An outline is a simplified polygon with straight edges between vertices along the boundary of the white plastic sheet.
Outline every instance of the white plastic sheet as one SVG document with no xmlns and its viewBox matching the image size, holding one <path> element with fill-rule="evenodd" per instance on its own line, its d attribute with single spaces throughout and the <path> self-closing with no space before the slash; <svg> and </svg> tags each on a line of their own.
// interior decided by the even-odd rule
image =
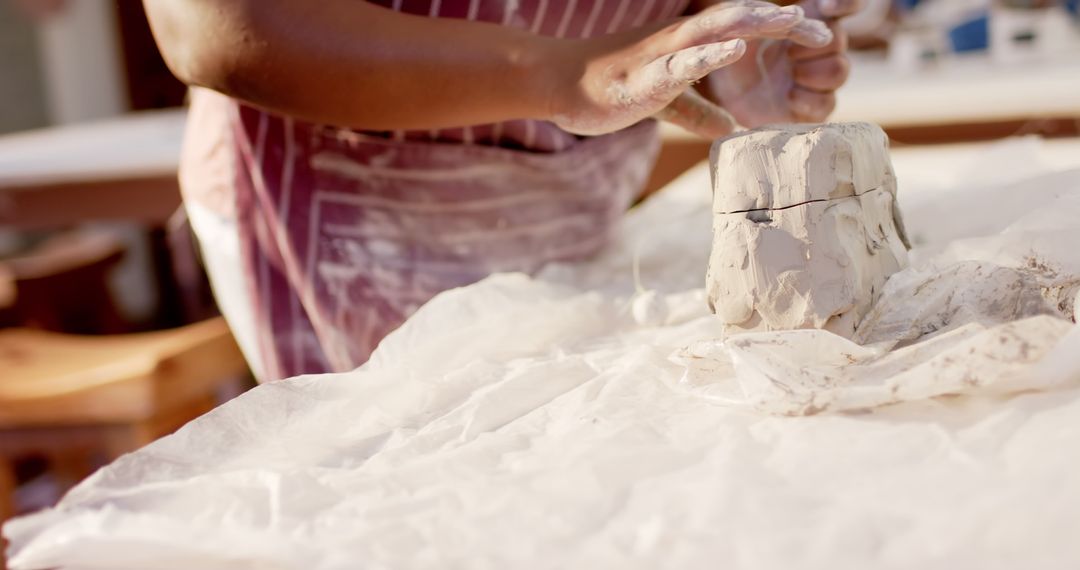
<svg viewBox="0 0 1080 570">
<path fill-rule="evenodd" d="M 1074 483 L 1080 435 L 1080 332 L 1039 300 L 1066 299 L 1080 260 L 1080 171 L 1058 174 L 1055 193 L 959 235 L 953 222 L 964 210 L 932 210 L 933 199 L 906 212 L 909 224 L 923 227 L 924 261 L 896 282 L 897 292 L 878 315 L 883 330 L 865 347 L 816 332 L 754 334 L 717 341 L 721 327 L 706 311 L 701 285 L 710 240 L 707 171 L 699 167 L 627 219 L 623 241 L 590 265 L 550 268 L 538 279 L 506 274 L 438 297 L 385 342 L 368 365 L 350 374 L 305 377 L 259 387 L 139 452 L 123 457 L 72 491 L 56 508 L 5 525 L 13 568 L 278 568 L 287 569 L 422 568 L 1074 568 L 1080 563 L 1074 523 L 1080 515 L 1080 485 Z M 947 273 L 958 261 L 1016 276 L 1027 305 L 964 304 L 934 331 L 924 331 L 927 317 L 901 293 Z M 644 286 L 657 291 L 663 324 L 634 320 L 632 266 L 638 257 Z M 971 279 L 939 280 L 939 302 L 952 292 L 992 302 Z M 985 193 L 1042 191 L 1012 180 Z M 916 343 L 912 330 L 930 333 Z M 947 245 L 933 237 L 948 230 Z"/>
</svg>

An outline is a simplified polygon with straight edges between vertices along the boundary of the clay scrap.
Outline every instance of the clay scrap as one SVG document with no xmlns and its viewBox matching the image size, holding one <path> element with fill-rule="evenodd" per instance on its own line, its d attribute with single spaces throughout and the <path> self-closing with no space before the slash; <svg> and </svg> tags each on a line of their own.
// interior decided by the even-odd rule
<svg viewBox="0 0 1080 570">
<path fill-rule="evenodd" d="M 865 123 L 789 125 L 745 131 L 714 142 L 711 154 L 714 241 L 705 282 L 711 310 L 723 320 L 729 332 L 764 330 L 824 329 L 851 339 L 859 322 L 870 309 L 890 275 L 906 267 L 908 246 L 897 202 L 897 183 L 888 153 L 888 139 L 880 127 Z"/>
</svg>

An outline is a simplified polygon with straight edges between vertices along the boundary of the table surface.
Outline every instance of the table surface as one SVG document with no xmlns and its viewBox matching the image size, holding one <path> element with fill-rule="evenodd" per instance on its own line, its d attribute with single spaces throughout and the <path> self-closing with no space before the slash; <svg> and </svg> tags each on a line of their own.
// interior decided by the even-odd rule
<svg viewBox="0 0 1080 570">
<path fill-rule="evenodd" d="M 891 149 L 890 154 L 894 163 L 902 162 L 905 168 L 924 170 L 927 175 L 937 175 L 943 179 L 954 173 L 948 171 L 957 169 L 958 163 L 975 161 L 983 154 L 995 148 L 1006 149 L 1006 144 L 1031 146 L 1027 148 L 1037 155 L 1037 159 L 1028 165 L 1029 174 L 1034 174 L 1073 169 L 1080 169 L 1080 137 L 1053 139 L 1042 139 L 1036 136 L 1028 136 L 999 141 L 896 147 Z"/>
<path fill-rule="evenodd" d="M 1056 60 L 1016 65 L 995 64 L 985 55 L 958 57 L 946 60 L 933 67 L 917 72 L 900 72 L 893 69 L 883 57 L 866 54 L 853 54 L 851 78 L 838 94 L 838 105 L 831 121 L 867 121 L 889 128 L 995 122 L 1030 119 L 1080 117 L 1080 59 L 1075 56 Z M 673 126 L 665 125 L 663 131 L 666 136 L 677 139 L 697 138 Z"/>
<path fill-rule="evenodd" d="M 141 112 L 103 121 L 23 132 L 0 137 L 0 190 L 59 184 L 155 177 L 175 177 L 182 141 L 186 113 L 182 108 L 161 111 Z"/>
<path fill-rule="evenodd" d="M 856 53 L 850 80 L 838 96 L 838 106 L 833 119 L 839 121 L 871 121 L 889 127 L 918 126 L 1080 116 L 1080 59 L 1074 56 L 1055 60 L 1012 65 L 996 64 L 984 55 L 960 57 L 944 60 L 934 67 L 917 72 L 905 73 L 893 69 L 883 58 Z"/>
</svg>

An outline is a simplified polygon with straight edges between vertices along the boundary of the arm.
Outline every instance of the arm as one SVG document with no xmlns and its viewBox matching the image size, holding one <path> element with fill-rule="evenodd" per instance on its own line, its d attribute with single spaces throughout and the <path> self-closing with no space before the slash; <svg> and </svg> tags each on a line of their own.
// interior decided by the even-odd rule
<svg viewBox="0 0 1080 570">
<path fill-rule="evenodd" d="M 776 8 L 720 7 L 669 24 L 591 40 L 555 40 L 491 24 L 405 15 L 357 0 L 144 0 L 154 33 L 168 64 L 181 80 L 221 92 L 275 112 L 317 122 L 376 130 L 438 128 L 522 118 L 550 119 L 573 131 L 591 134 L 615 130 L 657 113 L 695 80 L 741 56 L 745 46 L 738 38 L 758 35 L 803 37 L 807 45 L 821 45 L 821 23 Z"/>
<path fill-rule="evenodd" d="M 548 42 L 520 31 L 487 24 L 432 19 L 402 14 L 357 0 L 145 0 L 144 4 L 156 38 L 171 69 L 183 82 L 215 90 L 267 109 L 311 121 L 373 129 L 436 128 L 547 114 L 547 91 L 558 70 L 540 65 L 540 60 L 551 47 Z"/>
</svg>

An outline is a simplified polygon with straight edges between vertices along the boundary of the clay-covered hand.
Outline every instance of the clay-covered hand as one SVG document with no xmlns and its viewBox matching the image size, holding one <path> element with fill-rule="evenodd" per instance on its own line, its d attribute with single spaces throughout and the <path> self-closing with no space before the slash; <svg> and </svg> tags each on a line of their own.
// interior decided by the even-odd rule
<svg viewBox="0 0 1080 570">
<path fill-rule="evenodd" d="M 807 17 L 825 19 L 833 33 L 832 41 L 824 46 L 808 46 L 789 41 L 756 41 L 748 43 L 746 55 L 738 62 L 710 74 L 706 84 L 711 97 L 729 111 L 741 125 L 752 128 L 766 124 L 792 122 L 823 122 L 836 106 L 835 92 L 848 78 L 849 62 L 846 56 L 847 37 L 837 23 L 837 19 L 856 13 L 861 7 L 861 0 L 804 0 L 798 5 L 805 10 Z M 732 0 L 733 4 L 756 7 L 768 3 L 752 0 Z"/>
<path fill-rule="evenodd" d="M 710 73 L 739 61 L 747 49 L 747 40 L 768 38 L 803 47 L 808 52 L 825 48 L 834 38 L 823 22 L 807 18 L 799 7 L 782 8 L 766 3 L 720 4 L 669 24 L 567 44 L 564 61 L 568 63 L 570 89 L 553 89 L 552 118 L 564 130 L 583 135 L 601 134 L 618 130 L 655 115 L 708 137 L 717 137 L 729 133 L 734 127 L 731 117 L 716 105 L 697 95 L 690 86 Z"/>
</svg>

